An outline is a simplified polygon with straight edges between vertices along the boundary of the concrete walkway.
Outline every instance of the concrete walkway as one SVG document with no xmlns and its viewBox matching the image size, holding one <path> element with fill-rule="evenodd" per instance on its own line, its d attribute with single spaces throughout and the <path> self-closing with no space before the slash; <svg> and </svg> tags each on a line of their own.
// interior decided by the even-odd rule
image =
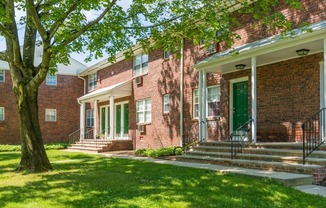
<svg viewBox="0 0 326 208">
<path fill-rule="evenodd" d="M 299 174 L 290 173 L 282 172 L 266 171 L 262 170 L 250 169 L 236 167 L 206 164 L 198 163 L 184 162 L 172 160 L 164 159 L 156 159 L 144 157 L 141 157 L 134 155 L 134 151 L 114 151 L 116 152 L 111 152 L 97 153 L 99 154 L 108 157 L 120 158 L 138 160 L 146 161 L 161 164 L 167 164 L 185 167 L 204 169 L 225 173 L 229 173 L 241 175 L 245 175 L 255 177 L 272 179 L 290 186 L 292 186 L 296 189 L 309 194 L 313 194 L 322 196 L 326 197 L 326 186 L 312 185 L 313 179 L 311 175 Z"/>
</svg>

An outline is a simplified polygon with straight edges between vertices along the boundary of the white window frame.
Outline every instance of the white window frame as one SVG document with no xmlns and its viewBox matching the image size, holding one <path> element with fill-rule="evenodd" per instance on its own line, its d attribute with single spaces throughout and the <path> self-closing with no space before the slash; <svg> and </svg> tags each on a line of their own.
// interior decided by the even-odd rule
<svg viewBox="0 0 326 208">
<path fill-rule="evenodd" d="M 51 74 L 47 74 L 46 79 L 46 85 L 51 86 L 56 86 L 57 84 L 57 75 L 56 74 L 52 75 Z"/>
<path fill-rule="evenodd" d="M 208 115 L 209 110 L 209 106 L 208 104 L 210 100 L 209 89 L 216 88 L 218 89 L 218 93 L 217 100 L 215 101 L 210 101 L 213 102 L 220 102 L 220 86 L 218 85 L 215 85 L 211 86 L 207 86 L 206 89 L 207 94 L 206 95 L 206 103 L 205 101 L 206 107 L 206 118 L 213 117 L 220 117 L 220 115 L 214 115 L 212 116 Z M 194 89 L 193 92 L 193 118 L 196 119 L 199 117 L 199 94 L 198 89 Z M 198 110 L 196 116 L 196 104 Z M 197 92 L 197 97 L 196 95 Z"/>
<path fill-rule="evenodd" d="M 209 107 L 209 103 L 214 103 L 219 102 L 220 104 L 220 86 L 218 85 L 213 85 L 215 86 L 211 86 L 207 87 L 207 94 L 206 99 L 207 97 L 206 104 L 206 110 L 207 108 L 206 116 L 209 117 L 218 117 L 220 116 L 220 112 L 218 115 L 209 115 L 210 108 Z M 215 100 L 211 99 L 211 95 L 209 93 L 210 90 L 214 88 L 217 88 L 217 94 L 215 99 L 217 100 Z M 220 108 L 221 107 L 219 103 L 219 112 L 221 111 Z"/>
<path fill-rule="evenodd" d="M 164 49 L 164 59 L 169 59 L 170 55 L 171 55 L 171 52 L 169 51 L 165 51 Z"/>
<path fill-rule="evenodd" d="M 57 113 L 56 109 L 45 109 L 45 121 L 48 122 L 56 122 L 57 120 Z"/>
<path fill-rule="evenodd" d="M 163 97 L 163 113 L 169 113 L 170 109 L 170 94 L 164 94 Z"/>
<path fill-rule="evenodd" d="M 5 70 L 0 69 L 0 82 L 5 82 Z M 1 79 L 1 77 L 2 77 L 2 78 Z"/>
<path fill-rule="evenodd" d="M 139 54 L 134 56 L 133 63 L 133 74 L 135 77 L 141 75 L 148 73 L 148 58 L 149 58 L 148 54 L 141 53 Z M 137 59 L 141 60 L 140 61 L 140 63 L 137 63 Z M 139 73 L 138 71 L 139 69 Z M 140 68 L 137 68 L 138 67 Z"/>
<path fill-rule="evenodd" d="M 216 51 L 216 43 L 213 43 L 209 45 L 206 49 L 206 53 L 209 54 L 217 52 Z"/>
<path fill-rule="evenodd" d="M 0 107 L 0 121 L 4 121 L 5 119 L 5 108 L 4 107 Z"/>
<path fill-rule="evenodd" d="M 88 75 L 88 91 L 92 91 L 96 89 L 97 83 L 97 73 L 92 74 Z"/>
<path fill-rule="evenodd" d="M 86 127 L 93 127 L 94 125 L 94 109 L 87 109 L 86 112 Z"/>
<path fill-rule="evenodd" d="M 137 124 L 141 124 L 150 123 L 151 121 L 151 99 L 149 98 L 147 99 L 145 99 L 136 101 L 136 120 Z M 140 115 L 142 115 L 142 119 L 140 119 Z"/>
</svg>

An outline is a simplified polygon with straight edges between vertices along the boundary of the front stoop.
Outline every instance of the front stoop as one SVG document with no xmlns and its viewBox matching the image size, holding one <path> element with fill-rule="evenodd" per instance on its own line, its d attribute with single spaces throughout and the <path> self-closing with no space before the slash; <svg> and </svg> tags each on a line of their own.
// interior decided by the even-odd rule
<svg viewBox="0 0 326 208">
<path fill-rule="evenodd" d="M 71 150 L 76 150 L 94 152 L 98 153 L 102 152 L 106 152 L 124 150 L 133 150 L 133 144 L 132 140 L 110 140 L 112 141 L 104 140 L 97 141 L 95 140 L 84 140 L 86 141 L 81 141 L 74 143 L 76 144 L 72 144 L 67 148 Z"/>
<path fill-rule="evenodd" d="M 310 175 L 313 177 L 313 182 L 317 183 L 326 177 L 326 151 L 316 151 L 308 158 L 305 165 L 302 164 L 302 144 L 294 143 L 263 143 L 251 144 L 240 153 L 238 153 L 235 159 L 231 160 L 231 155 L 230 151 L 231 149 L 230 142 L 208 142 L 204 143 L 200 143 L 192 151 L 187 151 L 184 155 L 176 157 L 178 161 L 195 162 L 228 166 L 234 166 L 243 168 L 264 170 L 265 171 L 274 171 Z M 306 184 L 311 182 L 309 178 L 305 183 Z M 296 184 L 299 185 L 305 185 L 303 184 Z M 295 181 L 294 183 L 299 183 Z"/>
</svg>

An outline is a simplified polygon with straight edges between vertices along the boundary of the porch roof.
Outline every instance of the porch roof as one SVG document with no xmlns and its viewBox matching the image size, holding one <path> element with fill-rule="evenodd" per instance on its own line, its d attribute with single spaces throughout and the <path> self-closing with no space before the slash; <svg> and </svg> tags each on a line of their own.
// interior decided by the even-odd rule
<svg viewBox="0 0 326 208">
<path fill-rule="evenodd" d="M 234 66 L 238 64 L 245 64 L 247 69 L 251 67 L 251 57 L 257 57 L 257 66 L 265 65 L 289 59 L 297 58 L 296 50 L 305 48 L 310 50 L 309 54 L 315 54 L 323 51 L 323 39 L 325 39 L 326 27 L 326 20 L 302 28 L 296 29 L 287 33 L 285 38 L 280 35 L 276 35 L 231 49 L 215 54 L 192 66 L 198 70 L 202 70 L 206 69 L 207 72 L 221 73 L 221 74 L 234 72 L 235 71 L 239 71 Z"/>
<path fill-rule="evenodd" d="M 109 100 L 109 96 L 111 96 L 113 95 L 115 99 L 132 95 L 132 82 L 133 78 L 117 84 L 102 88 L 89 93 L 84 95 L 81 97 L 77 98 L 78 102 L 91 102 L 95 100 L 97 100 L 100 102 Z"/>
</svg>

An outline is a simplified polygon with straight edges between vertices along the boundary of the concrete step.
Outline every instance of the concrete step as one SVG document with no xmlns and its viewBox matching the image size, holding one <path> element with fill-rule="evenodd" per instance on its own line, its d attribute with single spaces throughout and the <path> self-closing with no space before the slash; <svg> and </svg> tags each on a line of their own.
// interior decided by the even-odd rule
<svg viewBox="0 0 326 208">
<path fill-rule="evenodd" d="M 99 148 L 91 147 L 86 147 L 80 146 L 82 147 L 76 146 L 78 147 L 74 146 L 71 146 L 66 149 L 71 150 L 76 150 L 83 151 L 94 152 L 98 153 L 103 152 L 103 150 Z"/>
<path fill-rule="evenodd" d="M 182 155 L 175 158 L 179 161 L 192 162 L 198 162 L 203 163 L 223 165 L 232 166 L 236 166 L 245 168 L 249 168 L 265 170 L 274 171 L 288 172 L 304 174 L 310 174 L 314 173 L 316 169 L 321 169 L 324 167 L 320 165 L 310 164 L 306 164 L 306 165 L 290 163 L 276 162 L 263 161 L 243 159 L 235 159 L 231 160 L 230 158 L 220 158 L 216 157 L 204 156 Z"/>
<path fill-rule="evenodd" d="M 302 156 L 296 157 L 298 156 L 287 156 L 271 155 L 251 154 L 241 153 L 236 154 L 236 159 L 255 160 L 259 161 L 278 162 L 287 163 L 298 164 L 302 164 L 303 160 Z M 185 154 L 185 155 L 198 156 L 206 157 L 223 158 L 231 158 L 231 154 L 228 152 L 217 152 L 197 151 L 190 151 Z M 326 159 L 322 158 L 315 158 L 311 157 L 306 159 L 306 164 L 326 165 Z"/>
</svg>

